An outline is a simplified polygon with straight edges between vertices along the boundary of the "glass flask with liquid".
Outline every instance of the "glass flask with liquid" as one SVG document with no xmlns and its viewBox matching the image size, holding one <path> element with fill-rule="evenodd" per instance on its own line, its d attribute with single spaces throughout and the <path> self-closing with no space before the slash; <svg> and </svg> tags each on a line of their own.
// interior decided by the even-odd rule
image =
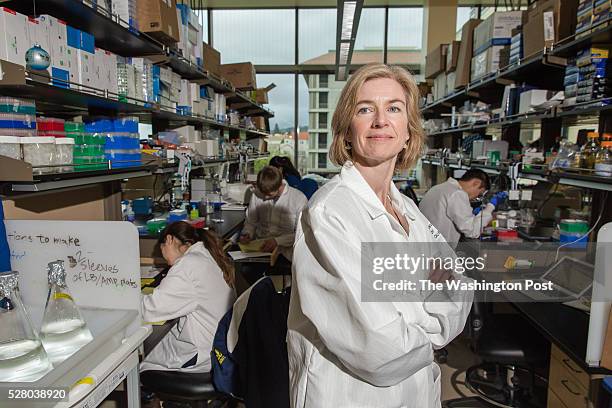
<svg viewBox="0 0 612 408">
<path fill-rule="evenodd" d="M 38 335 L 34 330 L 31 321 L 22 301 L 18 285 L 19 273 L 11 270 L 10 272 L 0 272 L 0 382 L 30 382 L 37 381 L 53 368 Z"/>
<path fill-rule="evenodd" d="M 71 295 L 66 283 L 66 272 L 62 261 L 58 260 L 48 264 L 48 275 L 49 289 L 41 331 L 41 340 L 52 364 L 58 364 L 76 352 L 86 344 L 94 339 Z"/>
</svg>

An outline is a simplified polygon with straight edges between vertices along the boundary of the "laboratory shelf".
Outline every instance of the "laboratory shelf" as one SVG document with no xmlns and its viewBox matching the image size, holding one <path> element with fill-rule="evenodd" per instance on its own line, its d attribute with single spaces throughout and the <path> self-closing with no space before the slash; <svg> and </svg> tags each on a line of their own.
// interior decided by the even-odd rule
<svg viewBox="0 0 612 408">
<path fill-rule="evenodd" d="M 256 129 L 251 129 L 240 126 L 235 126 L 200 116 L 192 115 L 181 115 L 171 111 L 163 110 L 157 105 L 134 99 L 130 99 L 126 102 L 118 100 L 118 96 L 111 94 L 107 91 L 92 88 L 82 91 L 57 87 L 47 83 L 49 78 L 39 78 L 35 75 L 30 73 L 26 80 L 26 85 L 0 85 L 0 94 L 13 97 L 35 99 L 38 112 L 51 116 L 61 116 L 72 117 L 81 114 L 87 116 L 91 111 L 97 114 L 104 113 L 109 115 L 124 114 L 134 114 L 144 121 L 149 121 L 153 119 L 160 119 L 197 125 L 201 124 L 208 125 L 214 128 L 241 131 L 258 136 L 270 136 L 267 132 Z"/>
<path fill-rule="evenodd" d="M 96 46 L 107 50 L 119 55 L 127 57 L 163 54 L 163 45 L 157 42 L 152 38 L 129 27 L 127 22 L 119 20 L 116 15 L 112 15 L 105 9 L 89 0 L 38 0 L 34 1 L 18 0 L 3 1 L 1 5 L 23 14 L 34 15 L 34 6 L 37 15 L 48 14 L 63 20 L 69 25 L 83 31 L 89 32 L 95 36 Z"/>
<path fill-rule="evenodd" d="M 612 178 L 595 175 L 585 174 L 566 170 L 564 171 L 560 170 L 550 171 L 547 169 L 522 169 L 518 176 L 521 178 L 552 183 L 557 183 L 564 185 L 586 188 L 597 190 L 612 191 Z M 426 157 L 421 159 L 422 163 L 456 169 L 463 169 L 478 168 L 490 174 L 498 175 L 507 172 L 509 166 L 505 165 L 496 167 L 484 164 L 466 162 L 461 164 L 445 163 L 439 158 Z"/>
<path fill-rule="evenodd" d="M 228 102 L 234 98 L 240 105 L 231 108 L 247 115 L 273 117 L 274 113 L 233 88 L 230 83 L 221 79 L 214 78 L 208 73 L 178 54 L 176 50 L 170 49 L 146 34 L 129 27 L 127 23 L 90 0 L 38 0 L 34 2 L 19 0 L 0 1 L 1 5 L 27 15 L 39 14 L 49 14 L 65 21 L 71 26 L 90 33 L 94 35 L 97 47 L 107 50 L 124 57 L 143 57 L 150 56 L 160 64 L 169 66 L 185 79 L 196 80 L 200 83 L 212 86 L 216 91 L 228 95 Z"/>
<path fill-rule="evenodd" d="M 501 70 L 498 76 L 503 79 L 509 80 L 518 83 L 524 82 L 530 85 L 536 86 L 543 89 L 558 90 L 563 90 L 563 80 L 565 73 L 565 61 L 560 58 L 556 58 L 540 52 L 532 56 L 524 59 Z"/>
<path fill-rule="evenodd" d="M 577 39 L 573 35 L 555 44 L 550 52 L 553 55 L 563 57 L 572 57 L 579 51 L 592 46 L 603 45 L 609 45 L 612 41 L 612 18 L 609 18 L 591 29 L 591 33 Z"/>
<path fill-rule="evenodd" d="M 516 124 L 530 124 L 537 123 L 542 120 L 554 117 L 554 110 L 548 111 L 538 111 L 525 114 L 520 114 L 507 117 L 500 119 L 496 119 L 486 122 L 477 123 L 470 125 L 450 128 L 435 132 L 428 133 L 427 136 L 432 137 L 446 134 L 455 133 L 467 132 L 482 129 L 489 127 L 499 127 Z"/>
<path fill-rule="evenodd" d="M 58 173 L 43 175 L 34 175 L 34 182 L 11 182 L 11 192 L 39 192 L 62 189 L 73 187 L 96 184 L 113 181 L 148 176 L 152 174 L 152 168 L 147 166 L 135 166 L 127 168 L 69 172 L 65 173 Z"/>
</svg>

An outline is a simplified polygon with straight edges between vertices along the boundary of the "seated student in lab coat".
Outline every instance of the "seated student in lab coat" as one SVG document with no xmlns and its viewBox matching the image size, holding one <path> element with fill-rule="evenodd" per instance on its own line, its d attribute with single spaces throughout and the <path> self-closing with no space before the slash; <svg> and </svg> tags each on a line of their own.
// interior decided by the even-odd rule
<svg viewBox="0 0 612 408">
<path fill-rule="evenodd" d="M 155 370 L 170 370 L 190 372 L 208 372 L 211 368 L 210 354 L 213 340 L 219 321 L 230 308 L 235 300 L 233 287 L 234 275 L 233 265 L 224 253 L 220 240 L 214 233 L 206 230 L 196 229 L 186 222 L 180 221 L 168 225 L 161 233 L 159 241 L 163 257 L 171 267 L 166 276 L 152 294 L 143 297 L 142 302 L 143 319 L 148 322 L 164 321 L 178 318 L 178 322 L 153 350 L 145 358 L 140 367 L 140 371 Z"/>
<path fill-rule="evenodd" d="M 284 256 L 288 262 L 292 260 L 292 248 L 294 240 L 297 220 L 301 212 L 307 203 L 307 199 L 303 193 L 289 185 L 284 179 L 280 170 L 272 166 L 266 166 L 257 175 L 257 186 L 250 200 L 244 225 L 239 242 L 247 243 L 255 239 L 265 239 L 261 250 L 265 252 L 272 252 L 278 247 L 280 254 Z"/>
<path fill-rule="evenodd" d="M 362 302 L 362 256 L 379 256 L 362 252 L 362 244 L 370 242 L 392 242 L 411 256 L 420 256 L 415 248 L 419 242 L 448 248 L 441 235 L 434 230 L 413 201 L 400 193 L 391 181 L 395 170 L 408 168 L 416 162 L 424 143 L 424 133 L 421 125 L 418 104 L 419 92 L 413 77 L 403 68 L 373 63 L 361 68 L 352 75 L 342 91 L 332 120 L 333 138 L 329 158 L 342 167 L 340 173 L 317 191 L 300 217 L 294 246 L 293 273 L 287 339 L 290 375 L 291 407 L 390 407 L 431 408 L 440 406 L 440 370 L 434 361 L 433 350 L 443 347 L 462 331 L 471 306 L 472 292 L 465 292 L 459 300 L 451 301 L 371 302 Z M 437 282 L 460 278 L 448 271 L 430 278 Z"/>
<path fill-rule="evenodd" d="M 457 180 L 451 177 L 445 182 L 431 188 L 425 195 L 419 205 L 421 211 L 444 237 L 451 246 L 455 248 L 462 234 L 468 238 L 479 238 L 483 228 L 487 226 L 493 218 L 492 214 L 498 203 L 506 196 L 505 192 L 497 193 L 481 211 L 473 211 L 470 201 L 484 195 L 490 187 L 489 177 L 485 172 L 479 169 L 469 169 Z"/>
</svg>

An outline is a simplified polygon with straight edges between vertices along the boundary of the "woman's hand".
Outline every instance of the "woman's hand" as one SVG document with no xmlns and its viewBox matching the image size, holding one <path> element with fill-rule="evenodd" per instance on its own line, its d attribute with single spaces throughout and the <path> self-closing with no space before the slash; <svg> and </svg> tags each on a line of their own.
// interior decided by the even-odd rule
<svg viewBox="0 0 612 408">
<path fill-rule="evenodd" d="M 251 241 L 252 239 L 248 233 L 245 233 L 240 236 L 239 241 L 241 243 L 247 243 Z"/>
<path fill-rule="evenodd" d="M 265 241 L 262 246 L 261 249 L 262 252 L 272 252 L 278 245 L 275 239 L 272 238 Z"/>
</svg>

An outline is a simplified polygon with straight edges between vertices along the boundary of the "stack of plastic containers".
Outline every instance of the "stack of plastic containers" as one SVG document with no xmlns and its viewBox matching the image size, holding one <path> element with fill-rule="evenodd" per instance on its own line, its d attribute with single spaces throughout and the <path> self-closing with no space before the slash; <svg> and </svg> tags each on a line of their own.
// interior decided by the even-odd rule
<svg viewBox="0 0 612 408">
<path fill-rule="evenodd" d="M 16 98 L 4 97 L 0 97 L 0 135 L 6 136 L 32 137 L 36 136 L 36 106 L 34 101 Z"/>
<path fill-rule="evenodd" d="M 38 136 L 53 137 L 58 138 L 62 138 L 66 136 L 65 127 L 65 120 L 56 118 L 38 117 L 37 120 L 37 130 Z"/>
<path fill-rule="evenodd" d="M 576 219 L 562 219 L 559 226 L 560 232 L 560 242 L 568 244 L 569 247 L 576 248 L 583 248 L 587 247 L 588 237 L 587 233 L 589 228 L 587 221 Z"/>
<path fill-rule="evenodd" d="M 135 166 L 139 166 L 141 163 L 140 146 L 138 128 L 138 118 L 134 117 L 125 117 L 127 118 L 114 119 L 112 127 L 112 131 L 106 141 L 105 148 L 105 160 L 110 161 L 113 168 L 119 168 Z"/>
<path fill-rule="evenodd" d="M 66 132 L 68 137 L 74 138 L 75 142 L 74 149 L 74 162 L 76 170 L 94 170 L 107 168 L 104 162 L 104 144 L 106 139 L 106 135 L 98 131 L 97 122 L 93 122 L 87 124 L 68 122 L 66 125 Z"/>
</svg>

